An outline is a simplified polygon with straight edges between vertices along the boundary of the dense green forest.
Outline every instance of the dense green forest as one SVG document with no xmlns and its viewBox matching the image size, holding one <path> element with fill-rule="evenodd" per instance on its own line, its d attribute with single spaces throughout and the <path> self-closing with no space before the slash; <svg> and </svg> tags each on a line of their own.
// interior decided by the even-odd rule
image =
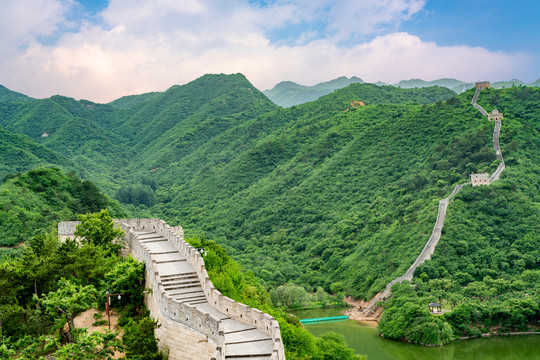
<svg viewBox="0 0 540 360">
<path fill-rule="evenodd" d="M 0 85 L 0 101 L 3 102 L 24 102 L 32 100 L 32 98 L 28 97 L 28 96 L 8 89 L 4 86 Z"/>
<path fill-rule="evenodd" d="M 86 238 L 81 242 L 71 239 L 61 242 L 54 231 L 41 233 L 28 238 L 28 246 L 24 248 L 21 257 L 0 260 L 0 359 L 11 359 L 111 359 L 115 351 L 120 351 L 130 358 L 156 360 L 164 358 L 158 351 L 154 331 L 156 324 L 149 316 L 143 305 L 144 293 L 144 264 L 129 258 L 123 258 L 117 255 L 119 247 L 109 241 L 123 232 L 119 229 L 111 229 L 114 225 L 107 209 L 100 212 L 81 217 L 82 222 L 76 231 Z M 98 308 L 103 312 L 106 291 L 125 294 L 122 299 L 115 301 L 114 307 L 120 316 L 119 323 L 123 332 L 89 332 L 85 329 L 75 327 L 75 317 L 89 308 Z M 49 184 L 49 189 L 63 191 L 60 184 Z M 95 317 L 95 325 L 108 323 Z M 96 199 L 96 205 L 103 199 Z M 90 230 L 101 229 L 97 232 Z"/>
<path fill-rule="evenodd" d="M 65 157 L 46 147 L 37 143 L 25 135 L 13 134 L 0 127 L 0 181 L 7 175 L 26 171 L 38 167 L 52 165 L 59 167 L 66 168 L 72 167 L 73 164 Z"/>
<path fill-rule="evenodd" d="M 387 337 L 431 344 L 441 344 L 462 336 L 475 336 L 489 332 L 540 331 L 540 204 L 540 138 L 540 89 L 519 88 L 501 91 L 483 90 L 480 98 L 482 105 L 489 109 L 496 107 L 505 113 L 501 136 L 502 151 L 507 167 L 499 180 L 488 187 L 465 187 L 455 198 L 449 209 L 442 236 L 433 257 L 416 270 L 413 288 L 403 284 L 384 305 L 386 310 L 380 325 L 381 332 Z M 434 301 L 447 305 L 451 310 L 438 318 L 428 314 L 427 304 Z"/>
<path fill-rule="evenodd" d="M 28 172 L 6 177 L 5 181 L 0 185 L 0 247 L 14 246 L 29 240 L 34 236 L 51 231 L 56 225 L 58 221 L 77 220 L 77 214 L 89 212 L 95 212 L 105 208 L 110 210 L 111 214 L 117 218 L 122 218 L 125 214 L 118 203 L 105 195 L 90 181 L 80 179 L 72 173 L 66 175 L 58 169 L 52 168 L 40 168 Z"/>
<path fill-rule="evenodd" d="M 6 129 L 6 137 L 25 134 L 26 149 L 46 149 L 66 162 L 59 165 L 93 182 L 108 195 L 121 201 L 129 216 L 162 218 L 172 225 L 181 224 L 188 234 L 212 238 L 271 290 L 285 283 L 302 286 L 312 293 L 318 289 L 368 299 L 383 288 L 388 281 L 405 272 L 427 241 L 435 220 L 438 200 L 448 195 L 456 184 L 466 182 L 471 172 L 492 172 L 498 165 L 492 145 L 493 125 L 470 105 L 473 89 L 456 96 L 450 89 L 435 87 L 407 89 L 356 83 L 309 103 L 282 109 L 271 102 L 240 74 L 232 75 L 207 75 L 184 86 L 175 86 L 162 93 L 135 95 L 106 105 L 60 97 L 24 102 L 0 102 L 0 125 Z M 488 112 L 496 108 L 505 114 L 500 142 L 507 166 L 499 182 L 487 188 L 465 188 L 450 205 L 442 238 L 432 260 L 417 270 L 414 294 L 404 291 L 407 301 L 424 308 L 426 300 L 454 301 L 436 296 L 430 281 L 451 281 L 456 308 L 480 302 L 482 306 L 509 306 L 510 294 L 534 296 L 534 289 L 505 287 L 502 292 L 481 300 L 468 286 L 494 288 L 490 281 L 525 282 L 538 268 L 538 174 L 540 89 L 517 87 L 507 89 L 482 91 L 479 102 Z M 438 324 L 442 343 L 460 334 L 474 334 L 477 330 L 464 331 L 446 314 Z M 526 317 L 526 325 L 507 324 L 509 329 L 527 328 L 535 317 Z M 39 153 L 35 156 L 53 164 L 56 160 Z M 469 329 L 488 329 L 470 320 Z M 387 303 L 388 315 L 400 307 Z M 408 335 L 398 334 L 392 337 L 414 339 Z M 390 300 L 400 304 L 399 295 Z"/>
<path fill-rule="evenodd" d="M 313 102 L 285 109 L 279 109 L 241 75 L 208 75 L 183 86 L 174 86 L 165 92 L 131 97 L 119 107 L 74 100 L 58 96 L 25 104 L 15 103 L 3 107 L 1 122 L 11 132 L 22 132 L 71 160 L 75 172 L 94 182 L 108 194 L 123 202 L 132 216 L 160 217 L 172 224 L 181 224 L 188 230 L 206 233 L 228 249 L 231 255 L 273 288 L 293 279 L 311 292 L 321 286 L 327 292 L 345 292 L 356 297 L 369 298 L 387 282 L 409 266 L 426 241 L 436 213 L 436 202 L 457 183 L 466 180 L 470 172 L 492 170 L 496 164 L 490 141 L 491 127 L 470 104 L 471 91 L 457 97 L 447 88 L 402 89 L 368 84 L 353 84 Z M 351 103 L 359 100 L 366 105 L 354 107 Z"/>
</svg>

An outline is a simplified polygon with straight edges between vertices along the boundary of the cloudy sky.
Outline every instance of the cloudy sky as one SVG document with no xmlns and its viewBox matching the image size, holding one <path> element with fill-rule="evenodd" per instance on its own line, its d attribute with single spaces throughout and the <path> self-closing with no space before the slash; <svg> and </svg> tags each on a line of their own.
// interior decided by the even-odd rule
<svg viewBox="0 0 540 360">
<path fill-rule="evenodd" d="M 260 90 L 268 89 L 285 79 L 309 86 L 341 76 L 357 76 L 368 82 L 382 81 L 393 84 L 403 79 L 420 78 L 427 80 L 449 77 L 470 81 L 484 79 L 493 81 L 517 78 L 529 83 L 540 77 L 540 2 L 532 0 L 209 0 L 0 0 L 0 83 L 12 90 L 40 98 L 58 94 L 101 102 L 107 102 L 124 95 L 164 90 L 175 84 L 183 84 L 207 73 L 243 73 Z"/>
</svg>

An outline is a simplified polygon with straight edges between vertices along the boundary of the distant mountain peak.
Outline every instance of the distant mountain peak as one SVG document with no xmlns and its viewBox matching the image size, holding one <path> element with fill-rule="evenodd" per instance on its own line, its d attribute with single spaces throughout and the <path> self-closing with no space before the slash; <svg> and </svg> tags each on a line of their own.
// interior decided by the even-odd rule
<svg viewBox="0 0 540 360">
<path fill-rule="evenodd" d="M 342 76 L 326 82 L 322 82 L 312 86 L 301 85 L 291 81 L 283 81 L 279 83 L 271 89 L 263 91 L 266 96 L 276 104 L 286 108 L 315 100 L 334 91 L 345 87 L 354 83 L 364 83 L 363 80 L 355 76 L 348 78 L 346 76 Z"/>
</svg>

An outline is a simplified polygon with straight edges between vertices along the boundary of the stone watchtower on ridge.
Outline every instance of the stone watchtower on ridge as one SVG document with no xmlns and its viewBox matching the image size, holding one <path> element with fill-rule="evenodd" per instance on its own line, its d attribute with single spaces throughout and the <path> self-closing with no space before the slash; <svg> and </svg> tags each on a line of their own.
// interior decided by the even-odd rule
<svg viewBox="0 0 540 360">
<path fill-rule="evenodd" d="M 477 89 L 490 88 L 490 82 L 488 81 L 479 81 L 475 83 L 476 90 Z"/>
<path fill-rule="evenodd" d="M 490 174 L 486 173 L 475 174 L 474 173 L 470 175 L 471 177 L 471 183 L 474 188 L 474 186 L 485 185 L 489 185 L 489 175 Z"/>
<path fill-rule="evenodd" d="M 488 120 L 491 121 L 495 121 L 502 120 L 503 116 L 503 113 L 501 113 L 496 109 L 495 109 L 491 112 L 493 113 L 488 114 Z"/>
</svg>

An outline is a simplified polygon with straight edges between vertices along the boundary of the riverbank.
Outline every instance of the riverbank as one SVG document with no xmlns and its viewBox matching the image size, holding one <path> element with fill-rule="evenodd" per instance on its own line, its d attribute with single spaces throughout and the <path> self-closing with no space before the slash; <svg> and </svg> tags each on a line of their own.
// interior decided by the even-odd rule
<svg viewBox="0 0 540 360">
<path fill-rule="evenodd" d="M 343 300 L 351 307 L 344 312 L 345 315 L 349 316 L 349 319 L 361 322 L 369 326 L 378 328 L 379 321 L 382 315 L 383 309 L 382 307 L 379 308 L 369 316 L 365 316 L 361 310 L 369 303 L 362 300 L 356 300 L 351 297 L 347 297 Z"/>
</svg>

